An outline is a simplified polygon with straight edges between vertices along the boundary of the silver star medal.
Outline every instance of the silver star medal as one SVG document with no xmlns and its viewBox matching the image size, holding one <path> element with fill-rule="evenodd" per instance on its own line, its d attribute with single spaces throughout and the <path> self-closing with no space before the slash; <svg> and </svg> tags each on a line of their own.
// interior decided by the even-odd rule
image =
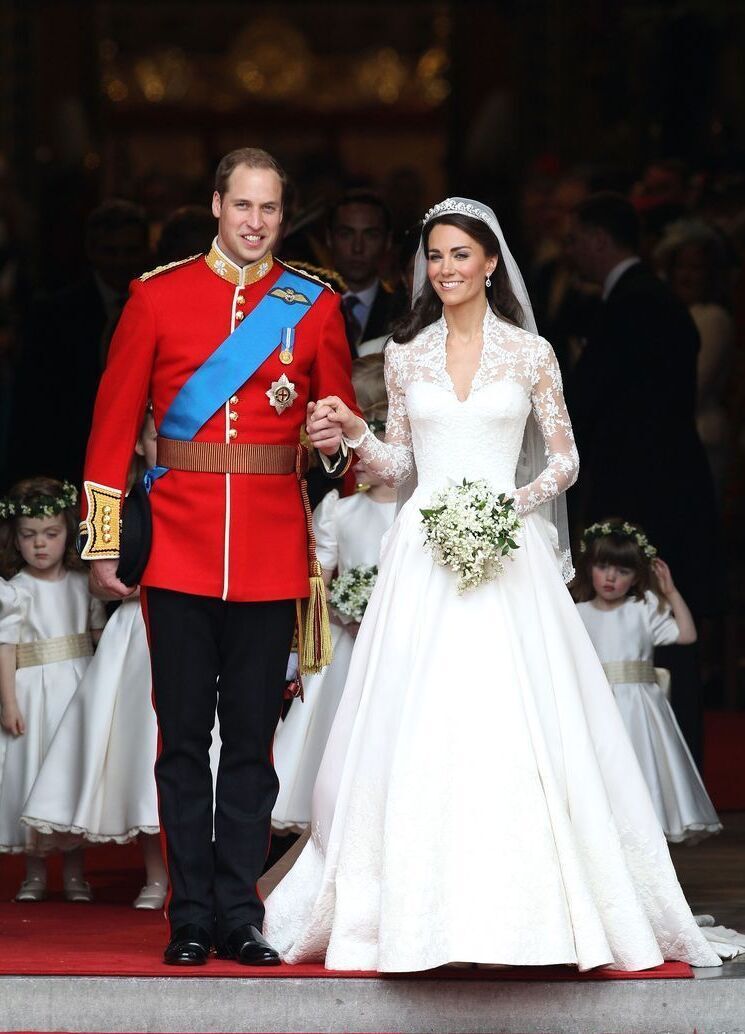
<svg viewBox="0 0 745 1034">
<path fill-rule="evenodd" d="M 270 405 L 280 414 L 290 407 L 298 397 L 293 383 L 288 379 L 287 375 L 283 373 L 280 378 L 272 383 L 270 389 L 265 393 L 269 400 Z"/>
</svg>

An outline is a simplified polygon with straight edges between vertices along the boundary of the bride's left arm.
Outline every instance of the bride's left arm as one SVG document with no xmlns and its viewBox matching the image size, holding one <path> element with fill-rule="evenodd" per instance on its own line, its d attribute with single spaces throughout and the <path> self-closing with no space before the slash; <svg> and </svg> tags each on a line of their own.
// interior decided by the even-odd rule
<svg viewBox="0 0 745 1034">
<path fill-rule="evenodd" d="M 521 515 L 527 514 L 564 492 L 576 482 L 579 469 L 579 458 L 572 428 L 564 397 L 560 369 L 552 348 L 547 342 L 541 339 L 531 394 L 532 411 L 543 437 L 546 449 L 547 463 L 542 472 L 530 483 L 517 489 L 515 496 L 516 511 Z"/>
</svg>

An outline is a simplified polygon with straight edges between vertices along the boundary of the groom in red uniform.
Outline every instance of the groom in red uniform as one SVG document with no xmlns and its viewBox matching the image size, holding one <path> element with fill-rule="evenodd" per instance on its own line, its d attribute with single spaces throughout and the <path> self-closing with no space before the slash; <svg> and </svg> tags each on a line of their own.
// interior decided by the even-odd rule
<svg viewBox="0 0 745 1034">
<path fill-rule="evenodd" d="M 209 253 L 158 269 L 134 282 L 113 341 L 98 394 L 86 461 L 82 557 L 92 560 L 92 580 L 101 589 L 122 597 L 134 591 L 118 578 L 121 514 L 131 458 L 147 402 L 151 399 L 158 433 L 158 465 L 147 475 L 153 544 L 140 582 L 150 641 L 154 696 L 161 739 L 156 775 L 171 887 L 169 910 L 171 938 L 164 955 L 167 964 L 195 965 L 205 962 L 214 943 L 220 955 L 253 965 L 277 965 L 279 956 L 262 937 L 263 906 L 256 888 L 268 848 L 271 814 L 279 784 L 271 760 L 271 743 L 280 714 L 286 665 L 296 620 L 296 600 L 308 597 L 314 559 L 308 512 L 298 483 L 305 459 L 299 440 L 308 400 L 334 394 L 353 404 L 349 352 L 338 298 L 326 285 L 272 258 L 281 223 L 285 174 L 270 154 L 243 148 L 224 157 L 217 168 L 213 208 L 219 232 Z M 349 460 L 338 440 L 322 447 L 324 466 L 330 477 L 343 475 Z M 216 709 L 220 720 L 221 751 L 214 806 L 209 750 Z"/>
</svg>

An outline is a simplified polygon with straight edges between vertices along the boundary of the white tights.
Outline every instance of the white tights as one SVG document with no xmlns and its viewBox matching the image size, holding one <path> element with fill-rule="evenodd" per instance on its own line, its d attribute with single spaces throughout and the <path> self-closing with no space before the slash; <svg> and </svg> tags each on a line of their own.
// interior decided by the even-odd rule
<svg viewBox="0 0 745 1034">
<path fill-rule="evenodd" d="M 72 880 L 83 880 L 84 853 L 83 848 L 79 847 L 64 853 L 63 858 L 63 883 L 67 884 Z M 26 879 L 46 884 L 47 880 L 47 871 L 46 858 L 42 856 L 29 854 L 26 857 Z"/>
</svg>

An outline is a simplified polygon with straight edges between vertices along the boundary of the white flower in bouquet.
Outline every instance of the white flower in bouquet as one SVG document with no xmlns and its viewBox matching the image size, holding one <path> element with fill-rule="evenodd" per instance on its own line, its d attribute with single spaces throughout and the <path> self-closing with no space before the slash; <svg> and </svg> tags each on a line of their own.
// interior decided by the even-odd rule
<svg viewBox="0 0 745 1034">
<path fill-rule="evenodd" d="M 349 569 L 332 581 L 329 590 L 329 600 L 339 613 L 357 622 L 361 621 L 370 598 L 378 573 L 378 569 L 376 565 L 368 566 L 360 565 Z"/>
<path fill-rule="evenodd" d="M 515 536 L 523 525 L 515 510 L 513 500 L 504 494 L 496 495 L 484 480 L 470 481 L 464 479 L 461 485 L 451 486 L 436 493 L 429 508 L 421 510 L 427 546 L 437 563 L 450 569 L 459 576 L 457 588 L 459 594 L 494 578 L 503 571 L 503 560 L 519 548 Z"/>
</svg>

